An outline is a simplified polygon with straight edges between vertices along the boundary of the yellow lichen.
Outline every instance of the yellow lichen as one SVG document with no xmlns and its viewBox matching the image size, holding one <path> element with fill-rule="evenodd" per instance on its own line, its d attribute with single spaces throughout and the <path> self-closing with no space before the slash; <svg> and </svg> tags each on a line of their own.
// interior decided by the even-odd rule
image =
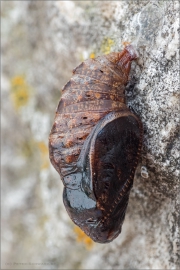
<svg viewBox="0 0 180 270">
<path fill-rule="evenodd" d="M 49 160 L 48 149 L 47 145 L 42 141 L 37 143 L 39 151 L 40 151 L 41 168 L 42 169 L 46 169 L 48 168 L 50 164 Z"/>
<path fill-rule="evenodd" d="M 11 83 L 11 97 L 13 102 L 16 109 L 19 109 L 20 107 L 24 106 L 28 103 L 30 96 L 30 88 L 25 79 L 24 76 L 16 76 L 12 78 Z"/>
<path fill-rule="evenodd" d="M 25 80 L 23 76 L 16 76 L 12 78 L 12 85 L 16 87 L 16 86 L 23 85 L 25 84 Z"/>
<path fill-rule="evenodd" d="M 84 244 L 87 249 L 91 249 L 94 243 L 92 239 L 85 234 L 79 227 L 75 226 L 74 229 L 75 234 L 76 232 L 77 240 L 76 238 L 77 242 L 80 242 Z"/>
<path fill-rule="evenodd" d="M 95 57 L 95 54 L 96 53 L 92 52 L 89 57 L 92 59 L 96 58 Z"/>
<path fill-rule="evenodd" d="M 37 141 L 32 138 L 31 140 L 29 137 L 29 139 L 21 143 L 21 154 L 26 158 L 33 158 L 34 153 L 35 155 L 38 154 L 38 165 L 40 165 L 41 169 L 45 169 L 49 168 L 50 164 L 49 157 L 48 148 L 45 142 L 43 141 Z"/>
<path fill-rule="evenodd" d="M 114 40 L 113 40 L 109 38 L 104 38 L 102 43 L 101 46 L 101 52 L 104 54 L 109 54 L 111 51 L 111 49 L 114 44 Z"/>
<path fill-rule="evenodd" d="M 23 156 L 27 158 L 31 158 L 33 156 L 35 147 L 36 147 L 36 142 L 32 139 L 28 139 L 30 140 L 27 140 L 21 143 L 21 152 Z"/>
</svg>

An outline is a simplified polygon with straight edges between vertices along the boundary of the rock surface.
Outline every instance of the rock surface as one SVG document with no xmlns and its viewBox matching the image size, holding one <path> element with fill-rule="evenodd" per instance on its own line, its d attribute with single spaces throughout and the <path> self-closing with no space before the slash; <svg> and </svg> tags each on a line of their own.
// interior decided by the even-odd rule
<svg viewBox="0 0 180 270">
<path fill-rule="evenodd" d="M 2 189 L 3 193 L 2 202 L 2 269 L 143 269 L 180 269 L 180 236 L 179 231 L 180 193 L 179 170 L 180 166 L 179 117 L 179 1 L 155 1 L 162 7 L 163 21 L 157 32 L 149 42 L 142 42 L 138 48 L 139 58 L 132 66 L 131 76 L 127 89 L 127 102 L 142 120 L 144 127 L 144 137 L 142 157 L 138 166 L 125 220 L 121 235 L 113 242 L 105 245 L 95 244 L 89 249 L 84 249 L 89 245 L 76 240 L 77 236 L 74 230 L 74 226 L 65 211 L 62 201 L 62 191 L 63 187 L 58 175 L 48 161 L 48 135 L 52 125 L 56 108 L 60 98 L 60 90 L 69 79 L 73 69 L 86 58 L 114 51 L 120 51 L 123 47 L 123 42 L 129 41 L 133 42 L 133 29 L 137 20 L 137 16 L 150 1 L 9 1 L 2 1 L 2 53 L 3 57 L 2 86 L 2 146 L 3 158 Z"/>
</svg>

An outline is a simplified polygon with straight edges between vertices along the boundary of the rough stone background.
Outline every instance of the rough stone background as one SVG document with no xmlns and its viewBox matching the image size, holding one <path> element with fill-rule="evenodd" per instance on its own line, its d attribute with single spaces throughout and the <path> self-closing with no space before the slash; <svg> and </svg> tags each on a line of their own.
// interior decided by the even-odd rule
<svg viewBox="0 0 180 270">
<path fill-rule="evenodd" d="M 179 135 L 179 1 L 156 1 L 163 9 L 163 19 L 162 24 L 155 36 L 149 43 L 142 43 L 138 49 L 139 53 L 139 59 L 133 63 L 130 82 L 127 87 L 127 97 L 128 105 L 132 107 L 142 120 L 144 127 L 144 137 L 142 157 L 138 166 L 126 216 L 121 235 L 111 243 L 104 245 L 95 243 L 89 247 L 88 242 L 76 237 L 77 233 L 64 208 L 62 201 L 62 184 L 58 175 L 49 163 L 47 146 L 48 142 L 48 135 L 52 125 L 56 108 L 59 101 L 62 87 L 71 76 L 71 71 L 83 60 L 91 56 L 121 50 L 125 41 L 132 41 L 132 30 L 138 14 L 151 1 L 1 1 L 2 61 L 2 144 L 2 256 L 1 269 L 180 269 L 180 215 L 179 151 L 180 153 Z"/>
</svg>

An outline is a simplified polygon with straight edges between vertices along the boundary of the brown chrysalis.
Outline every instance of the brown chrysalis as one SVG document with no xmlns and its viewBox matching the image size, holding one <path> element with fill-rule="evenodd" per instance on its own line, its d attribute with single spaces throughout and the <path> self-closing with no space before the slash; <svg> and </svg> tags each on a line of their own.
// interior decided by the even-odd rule
<svg viewBox="0 0 180 270">
<path fill-rule="evenodd" d="M 86 60 L 73 70 L 73 75 L 69 82 L 64 86 L 49 139 L 49 147 L 50 159 L 53 165 L 60 175 L 64 185 L 63 200 L 67 211 L 73 222 L 77 225 L 90 237 L 96 242 L 102 243 L 106 243 L 111 241 L 119 235 L 124 219 L 129 197 L 129 194 L 133 184 L 134 175 L 141 149 L 142 137 L 142 124 L 138 117 L 132 113 L 126 105 L 125 100 L 125 86 L 127 83 L 131 65 L 131 61 L 137 58 L 135 51 L 131 45 L 127 45 L 122 52 L 116 52 L 95 58 Z"/>
</svg>

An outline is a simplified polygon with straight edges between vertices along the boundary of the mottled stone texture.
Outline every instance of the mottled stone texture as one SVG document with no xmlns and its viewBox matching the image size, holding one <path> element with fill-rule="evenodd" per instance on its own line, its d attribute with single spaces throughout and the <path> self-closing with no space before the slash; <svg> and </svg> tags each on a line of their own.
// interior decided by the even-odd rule
<svg viewBox="0 0 180 270">
<path fill-rule="evenodd" d="M 133 64 L 129 83 L 127 87 L 128 104 L 142 120 L 144 128 L 143 154 L 136 172 L 135 182 L 131 193 L 126 217 L 121 235 L 113 242 L 105 245 L 95 244 L 91 250 L 85 250 L 83 244 L 76 242 L 76 236 L 73 230 L 73 225 L 66 213 L 62 201 L 62 185 L 56 172 L 50 165 L 41 165 L 48 153 L 44 150 L 48 142 L 48 135 L 54 119 L 54 114 L 60 98 L 60 90 L 71 76 L 71 71 L 85 59 L 91 56 L 121 50 L 123 42 L 132 41 L 132 28 L 137 15 L 149 1 L 2 1 L 2 43 L 3 65 L 2 88 L 2 129 L 3 141 L 2 145 L 3 159 L 2 188 L 3 192 L 2 205 L 2 219 L 3 223 L 2 234 L 2 269 L 176 269 L 180 269 L 179 216 L 180 209 L 179 156 L 179 47 L 179 1 L 158 1 L 164 10 L 163 21 L 154 39 L 138 48 L 139 59 Z M 25 76 L 31 93 L 27 105 L 20 108 L 18 112 L 14 109 L 11 97 L 11 78 L 21 75 Z M 38 147 L 41 151 L 39 156 Z"/>
</svg>

